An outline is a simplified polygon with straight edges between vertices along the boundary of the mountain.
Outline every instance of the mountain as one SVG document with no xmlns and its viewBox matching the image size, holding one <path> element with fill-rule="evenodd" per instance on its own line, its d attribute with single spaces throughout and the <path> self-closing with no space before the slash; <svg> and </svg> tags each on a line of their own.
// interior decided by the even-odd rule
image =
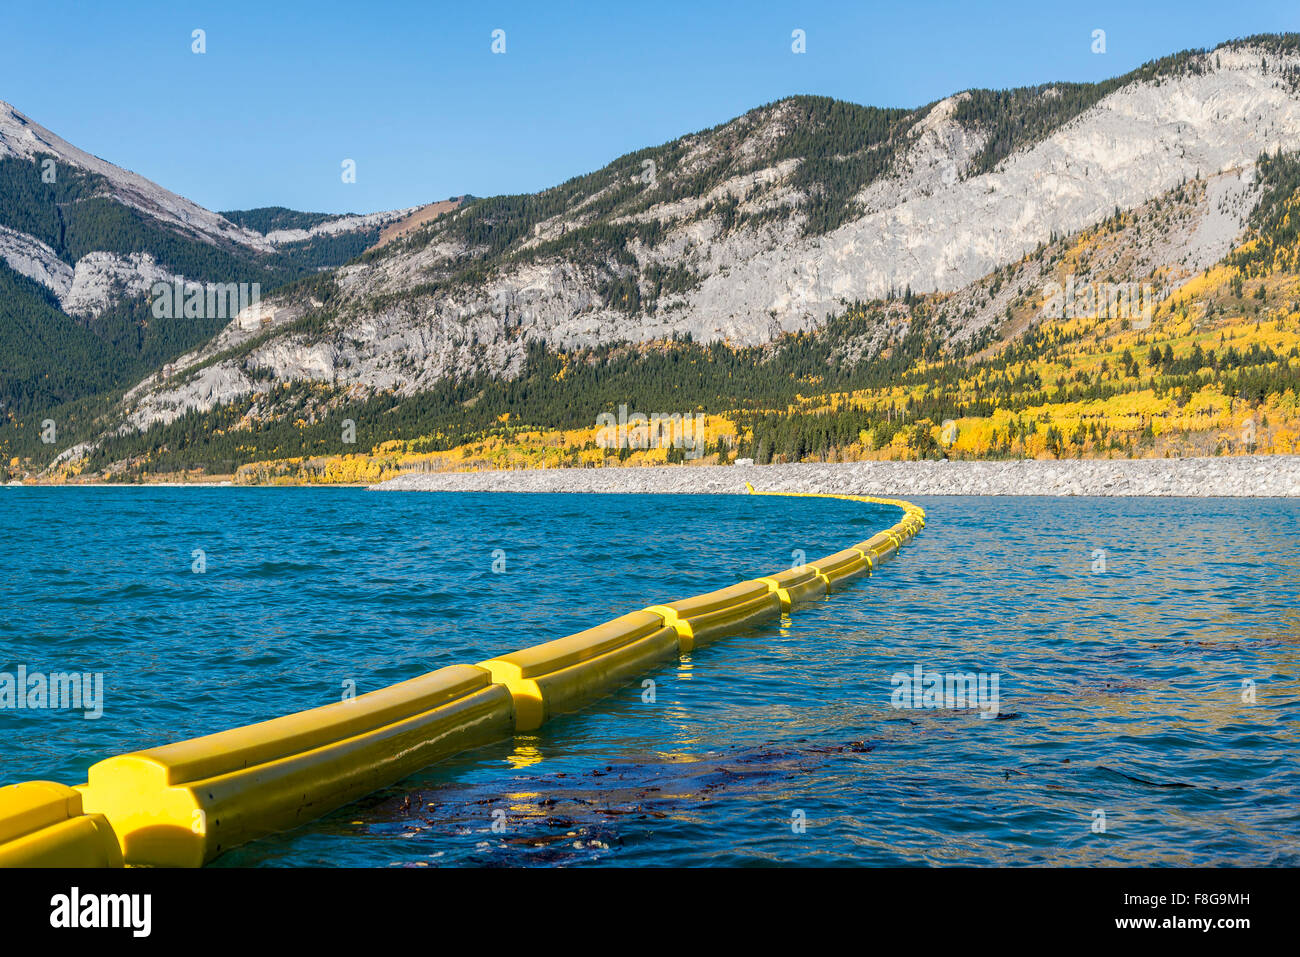
<svg viewBox="0 0 1300 957">
<path fill-rule="evenodd" d="M 7 418 L 77 400 L 134 381 L 211 337 L 234 317 L 219 315 L 152 321 L 145 307 L 151 290 L 157 282 L 257 283 L 264 292 L 353 258 L 377 243 L 382 229 L 409 218 L 416 208 L 356 217 L 297 213 L 286 210 L 255 210 L 223 215 L 206 209 L 137 175 L 79 149 L 0 101 L 0 327 L 0 410 Z"/>
<path fill-rule="evenodd" d="M 297 278 L 193 350 L 137 382 L 113 408 L 101 408 L 72 455 L 98 468 L 231 467 L 255 459 L 352 450 L 338 446 L 337 421 L 354 416 L 360 444 L 422 439 L 424 448 L 451 448 L 505 422 L 562 429 L 588 423 L 622 398 L 675 402 L 678 410 L 778 409 L 812 389 L 880 384 L 915 361 L 981 362 L 1001 343 L 1033 335 L 1048 282 L 1068 248 L 1107 223 L 1146 222 L 1146 227 L 1111 229 L 1106 263 L 1084 256 L 1074 264 L 1084 276 L 1150 284 L 1163 304 L 1239 247 L 1263 195 L 1256 160 L 1293 144 L 1300 133 L 1300 38 L 1289 35 L 1255 37 L 1174 55 L 1099 84 L 1054 83 L 1008 91 L 970 90 L 917 109 L 877 109 L 806 95 L 783 99 L 708 130 L 620 157 L 601 169 L 535 194 L 474 199 L 441 210 L 340 267 Z M 233 231 L 264 241 L 328 230 L 331 220 L 258 209 L 224 218 Z"/>
</svg>

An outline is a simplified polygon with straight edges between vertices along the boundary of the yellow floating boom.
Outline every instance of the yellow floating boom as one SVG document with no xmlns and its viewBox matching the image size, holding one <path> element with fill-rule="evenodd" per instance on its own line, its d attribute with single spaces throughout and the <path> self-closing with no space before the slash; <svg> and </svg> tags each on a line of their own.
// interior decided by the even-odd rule
<svg viewBox="0 0 1300 957">
<path fill-rule="evenodd" d="M 877 569 L 926 525 L 924 511 L 906 501 L 860 496 L 756 491 L 746 482 L 749 493 L 839 499 L 895 506 L 904 510 L 904 520 L 868 540 L 802 566 L 685 599 L 651 606 L 572 635 L 470 665 L 453 665 L 352 699 L 214 734 L 105 759 L 89 768 L 87 783 L 75 789 L 46 781 L 0 787 L 0 866 L 199 866 L 236 845 L 308 822 L 450 755 L 516 733 L 532 731 L 554 716 L 579 709 L 665 661 L 694 650 L 700 644 L 773 619 Z"/>
</svg>

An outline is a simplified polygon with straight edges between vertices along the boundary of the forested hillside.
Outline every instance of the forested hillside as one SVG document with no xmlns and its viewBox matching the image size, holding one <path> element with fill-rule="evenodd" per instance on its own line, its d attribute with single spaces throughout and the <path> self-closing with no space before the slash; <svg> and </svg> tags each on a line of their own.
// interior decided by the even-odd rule
<svg viewBox="0 0 1300 957">
<path fill-rule="evenodd" d="M 0 338 L 0 450 L 13 476 L 82 474 L 134 478 L 179 473 L 334 479 L 410 467 L 465 468 L 681 461 L 680 450 L 596 449 L 594 420 L 616 408 L 708 417 L 708 459 L 773 461 L 928 456 L 1182 455 L 1293 447 L 1297 244 L 1293 218 L 1300 163 L 1274 147 L 1300 136 L 1300 39 L 1261 36 L 1168 56 L 1101 83 L 1046 83 L 1015 90 L 968 90 L 914 109 L 880 109 L 803 94 L 772 102 L 717 126 L 618 157 L 602 168 L 541 191 L 352 217 L 268 207 L 215 214 L 86 159 L 45 182 L 41 154 L 26 154 L 10 126 L 10 157 L 0 148 L 0 275 L 11 316 Z M 127 294 L 120 277 L 161 273 L 199 281 L 260 283 L 265 302 L 243 322 L 154 319 L 138 282 Z M 1152 316 L 1052 314 L 1047 286 L 1147 287 Z M 42 421 L 59 423 L 58 443 L 42 441 Z"/>
<path fill-rule="evenodd" d="M 315 226 L 345 218 L 353 214 L 328 214 L 296 211 L 283 207 L 261 207 L 256 209 L 223 211 L 221 215 L 230 221 L 258 233 L 265 235 L 276 230 L 309 229 Z"/>
<path fill-rule="evenodd" d="M 743 348 L 682 338 L 641 346 L 628 342 L 560 353 L 534 342 L 523 375 L 510 379 L 476 374 L 411 397 L 390 393 L 367 396 L 319 383 L 274 384 L 270 392 L 138 434 L 115 435 L 78 467 L 138 479 L 154 474 L 231 474 L 258 481 L 371 481 L 410 468 L 589 467 L 752 458 L 761 463 L 879 458 L 973 458 L 1178 455 L 1300 451 L 1300 275 L 1292 211 L 1300 201 L 1299 162 L 1290 154 L 1260 157 L 1261 198 L 1249 236 L 1222 261 L 1156 304 L 1148 329 L 1127 316 L 1044 317 L 1042 297 L 1033 297 L 1009 311 L 1005 340 L 945 347 L 945 326 L 958 298 L 904 294 L 895 299 L 856 304 L 814 332 L 787 334 L 768 346 Z M 1014 268 L 1081 275 L 1108 250 L 1135 245 L 1158 217 L 1177 217 L 1179 196 L 1191 201 L 1205 186 L 1190 184 L 1141 212 L 1121 213 L 1090 230 L 1045 246 Z M 699 458 L 678 449 L 598 448 L 596 415 L 622 407 L 638 412 L 708 416 L 707 440 Z M 986 290 L 1011 280 L 1003 270 L 981 283 Z M 884 343 L 875 340 L 881 327 L 895 330 Z"/>
</svg>

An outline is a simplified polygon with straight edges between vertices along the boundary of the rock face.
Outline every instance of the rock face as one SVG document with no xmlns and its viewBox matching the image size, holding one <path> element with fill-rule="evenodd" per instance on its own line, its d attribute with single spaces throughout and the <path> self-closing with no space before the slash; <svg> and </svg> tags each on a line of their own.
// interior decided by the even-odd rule
<svg viewBox="0 0 1300 957">
<path fill-rule="evenodd" d="M 135 253 L 125 256 L 104 252 L 91 252 L 81 258 L 74 268 L 61 260 L 49 246 L 31 236 L 0 226 L 0 257 L 15 271 L 46 286 L 55 294 L 63 311 L 72 316 L 95 318 L 123 297 L 146 295 L 157 281 L 171 282 L 180 276 L 159 266 L 149 253 Z"/>
<path fill-rule="evenodd" d="M 910 288 L 916 292 L 972 292 L 953 335 L 969 336 L 996 319 L 1005 304 L 975 285 L 1050 239 L 1096 224 L 1118 208 L 1135 209 L 1200 176 L 1205 184 L 1191 227 L 1144 245 L 1132 268 L 1185 275 L 1225 254 L 1257 198 L 1248 174 L 1258 154 L 1300 141 L 1300 97 L 1292 74 L 1300 61 L 1249 47 L 1228 46 L 1194 58 L 1195 69 L 1122 84 L 1085 111 L 981 173 L 971 166 L 988 139 L 984 129 L 959 119 L 964 93 L 912 114 L 888 168 L 855 196 L 854 215 L 838 227 L 814 236 L 806 227 L 810 198 L 799 177 L 804 158 L 774 158 L 796 130 L 797 105 L 786 100 L 673 144 L 675 161 L 643 190 L 649 205 L 617 204 L 638 166 L 585 194 L 574 184 L 562 210 L 539 222 L 506 252 L 491 251 L 456 225 L 474 204 L 427 224 L 418 234 L 338 271 L 329 333 L 305 336 L 290 329 L 206 370 L 193 387 L 172 383 L 155 396 L 143 388 L 125 413 L 136 426 L 169 419 L 178 408 L 209 408 L 259 389 L 240 370 L 255 368 L 279 381 L 307 378 L 413 395 L 447 376 L 475 369 L 509 377 L 520 370 L 529 339 L 565 349 L 623 340 L 641 342 L 687 332 L 698 341 L 763 344 L 784 331 L 808 329 L 852 302 Z M 590 226 L 654 226 L 654 241 L 633 238 L 623 249 L 632 262 L 587 249 L 547 252 L 566 236 Z M 681 197 L 672 189 L 732 161 L 754 165 Z M 642 305 L 631 309 L 610 301 L 611 277 L 638 284 Z M 675 268 L 692 279 L 656 296 L 647 276 Z M 230 343 L 222 339 L 188 357 L 178 368 L 206 361 Z M 452 282 L 458 271 L 479 261 L 491 266 L 470 282 Z M 275 315 L 295 313 L 303 304 L 271 297 Z M 1049 87 L 1034 94 L 1048 99 L 1061 93 Z"/>
<path fill-rule="evenodd" d="M 679 466 L 641 468 L 565 469 L 462 473 L 414 473 L 372 487 L 382 491 L 677 493 L 743 494 L 746 482 L 763 491 L 813 492 L 907 498 L 944 495 L 1017 496 L 1300 497 L 1300 456 L 1239 457 L 1136 460 L 803 463 L 765 466 Z"/>
<path fill-rule="evenodd" d="M 62 300 L 72 285 L 74 272 L 72 267 L 60 260 L 52 248 L 39 240 L 24 233 L 0 226 L 0 258 L 18 273 L 46 286 Z"/>
<path fill-rule="evenodd" d="M 105 252 L 91 252 L 78 260 L 69 289 L 60 299 L 64 311 L 71 315 L 96 317 L 122 298 L 147 295 L 156 281 L 171 282 L 181 277 L 159 266 L 149 253 L 133 253 L 125 257 Z"/>
</svg>

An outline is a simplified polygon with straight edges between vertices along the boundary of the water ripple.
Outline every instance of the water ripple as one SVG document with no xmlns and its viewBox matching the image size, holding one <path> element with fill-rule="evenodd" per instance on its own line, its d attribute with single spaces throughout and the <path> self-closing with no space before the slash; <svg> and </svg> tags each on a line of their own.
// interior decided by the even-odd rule
<svg viewBox="0 0 1300 957">
<path fill-rule="evenodd" d="M 535 732 L 460 755 L 308 826 L 228 853 L 219 865 L 514 866 L 665 865 L 1300 865 L 1297 753 L 1300 563 L 1295 534 L 1300 504 L 1278 500 L 923 499 L 931 524 L 905 553 L 874 577 L 781 621 L 708 646 L 656 670 L 653 703 L 637 683 Z M 645 605 L 701 592 L 838 549 L 895 520 L 892 510 L 839 501 L 725 496 L 378 494 L 355 489 L 0 489 L 0 669 L 103 672 L 106 713 L 96 721 L 68 711 L 0 711 L 2 778 L 78 781 L 97 758 L 327 703 L 432 670 L 560 636 Z M 892 676 L 914 670 L 999 675 L 999 721 L 974 710 L 894 709 Z M 192 571 L 198 549 L 207 571 Z"/>
</svg>

